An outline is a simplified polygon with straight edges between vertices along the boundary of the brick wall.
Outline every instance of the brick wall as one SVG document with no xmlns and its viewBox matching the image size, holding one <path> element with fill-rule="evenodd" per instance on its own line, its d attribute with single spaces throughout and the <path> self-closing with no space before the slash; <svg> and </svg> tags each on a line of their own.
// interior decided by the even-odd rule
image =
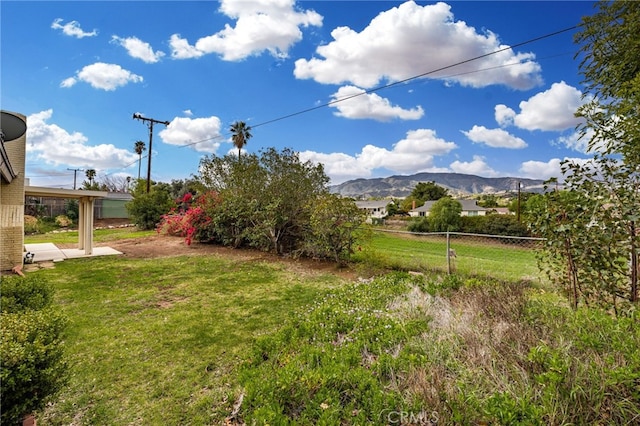
<svg viewBox="0 0 640 426">
<path fill-rule="evenodd" d="M 0 271 L 5 271 L 23 263 L 24 237 L 24 196 L 26 145 L 26 134 L 20 138 L 5 143 L 5 149 L 12 167 L 18 176 L 9 184 L 2 179 L 0 183 Z M 19 114 L 14 114 L 20 117 L 26 122 L 26 116 Z"/>
</svg>

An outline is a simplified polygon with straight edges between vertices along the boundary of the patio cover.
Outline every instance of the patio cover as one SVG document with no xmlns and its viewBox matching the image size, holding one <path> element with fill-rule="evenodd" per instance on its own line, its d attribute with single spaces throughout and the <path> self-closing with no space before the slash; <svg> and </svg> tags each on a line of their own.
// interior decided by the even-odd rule
<svg viewBox="0 0 640 426">
<path fill-rule="evenodd" d="M 103 191 L 77 190 L 54 188 L 31 186 L 24 186 L 25 196 L 40 197 L 47 197 L 71 199 L 78 199 L 79 203 L 78 234 L 79 232 L 78 249 L 83 250 L 85 255 L 91 255 L 93 252 L 93 220 L 94 200 L 100 198 L 105 198 L 109 192 Z"/>
</svg>

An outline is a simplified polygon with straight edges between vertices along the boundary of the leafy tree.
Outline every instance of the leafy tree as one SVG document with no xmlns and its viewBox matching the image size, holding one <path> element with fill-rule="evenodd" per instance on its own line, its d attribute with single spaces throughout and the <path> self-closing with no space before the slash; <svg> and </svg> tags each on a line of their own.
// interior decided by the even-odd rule
<svg viewBox="0 0 640 426">
<path fill-rule="evenodd" d="M 414 204 L 416 208 L 421 206 L 425 204 L 424 201 L 416 199 L 413 195 L 410 195 L 406 197 L 400 202 L 400 210 L 404 212 L 408 212 L 412 210 L 414 207 Z"/>
<path fill-rule="evenodd" d="M 430 211 L 429 218 L 429 222 L 433 231 L 437 232 L 452 231 L 456 231 L 460 228 L 462 207 L 461 203 L 449 197 L 443 197 L 434 203 Z"/>
<path fill-rule="evenodd" d="M 257 154 L 247 154 L 240 163 L 229 156 L 219 157 L 215 156 L 202 158 L 200 166 L 200 179 L 205 187 L 220 194 L 222 202 L 212 219 L 218 226 L 224 243 L 236 246 L 247 244 L 265 250 L 273 250 L 279 253 L 290 252 L 298 248 L 308 229 L 311 201 L 326 191 L 328 179 L 321 165 L 315 165 L 309 162 L 301 162 L 297 153 L 289 149 L 278 151 L 272 147 Z"/>
<path fill-rule="evenodd" d="M 138 180 L 139 178 L 140 180 L 142 155 L 145 150 L 146 152 L 146 146 L 144 142 L 139 140 L 135 142 L 134 147 L 134 152 L 139 155 L 139 161 Z"/>
<path fill-rule="evenodd" d="M 524 212 L 524 207 L 529 198 L 537 194 L 534 193 L 525 192 L 520 192 L 520 202 L 517 196 L 509 202 L 508 206 L 508 210 L 518 216 L 519 212 L 521 217 Z M 520 210 L 517 209 L 520 208 Z"/>
<path fill-rule="evenodd" d="M 486 208 L 494 208 L 499 206 L 498 198 L 497 195 L 493 194 L 483 194 L 480 198 L 478 205 L 483 207 Z"/>
<path fill-rule="evenodd" d="M 325 257 L 332 258 L 337 263 L 343 263 L 349 260 L 355 241 L 359 238 L 358 230 L 367 217 L 356 205 L 353 200 L 333 194 L 324 193 L 312 201 L 308 238 L 306 238 L 305 251 L 313 257 Z"/>
<path fill-rule="evenodd" d="M 600 305 L 620 311 L 626 303 L 638 306 L 638 290 L 640 235 L 638 228 L 640 205 L 640 88 L 640 46 L 637 35 L 640 30 L 640 2 L 598 2 L 598 11 L 592 16 L 583 18 L 581 29 L 574 40 L 580 45 L 578 55 L 582 56 L 580 67 L 586 89 L 585 103 L 576 114 L 585 120 L 579 128 L 581 137 L 587 139 L 588 149 L 594 154 L 593 159 L 585 163 L 566 161 L 561 165 L 567 191 L 546 194 L 546 212 L 540 212 L 532 224 L 533 232 L 547 237 L 546 255 L 552 275 L 564 278 L 567 287 L 571 288 L 575 308 L 581 302 Z M 553 262 L 553 254 L 559 256 L 558 262 Z"/>
<path fill-rule="evenodd" d="M 230 130 L 232 136 L 232 140 L 233 144 L 238 150 L 238 159 L 240 159 L 241 149 L 246 145 L 248 141 L 252 136 L 251 131 L 251 127 L 247 125 L 242 121 L 236 121 L 231 125 Z"/>
<path fill-rule="evenodd" d="M 388 204 L 387 209 L 388 216 L 393 216 L 399 214 L 401 210 L 399 205 L 399 201 L 396 199 L 392 199 L 390 203 Z"/>
<path fill-rule="evenodd" d="M 170 197 L 170 188 L 168 184 L 164 183 L 153 183 L 148 194 L 146 191 L 146 181 L 141 179 L 136 182 L 133 193 L 134 199 L 124 205 L 131 219 L 136 226 L 141 229 L 153 229 L 160 223 L 162 216 L 166 214 L 176 205 L 174 200 Z"/>
<path fill-rule="evenodd" d="M 416 185 L 411 194 L 412 197 L 421 202 L 421 206 L 426 201 L 433 201 L 438 200 L 448 195 L 448 190 L 445 188 L 436 184 L 433 180 L 430 182 L 421 182 Z"/>
</svg>

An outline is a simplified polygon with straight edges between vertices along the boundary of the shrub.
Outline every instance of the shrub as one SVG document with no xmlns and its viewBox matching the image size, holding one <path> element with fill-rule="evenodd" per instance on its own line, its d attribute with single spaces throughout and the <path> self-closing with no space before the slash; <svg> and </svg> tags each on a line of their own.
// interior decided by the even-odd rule
<svg viewBox="0 0 640 426">
<path fill-rule="evenodd" d="M 53 396 L 67 382 L 66 365 L 63 358 L 62 334 L 66 325 L 66 318 L 51 305 L 52 295 L 52 287 L 45 281 L 35 276 L 23 277 L 6 277 L 2 279 L 2 312 L 0 316 L 0 326 L 2 330 L 0 350 L 2 369 L 0 373 L 2 409 L 1 419 L 3 424 L 18 423 L 23 416 L 43 407 L 49 398 Z"/>
<path fill-rule="evenodd" d="M 18 313 L 30 310 L 39 310 L 43 309 L 51 304 L 53 295 L 53 288 L 47 281 L 40 277 L 36 276 L 30 276 L 26 278 L 21 278 L 12 276 L 2 277 L 1 290 L 2 290 L 0 302 L 2 309 L 2 313 Z"/>
<path fill-rule="evenodd" d="M 408 230 L 411 232 L 430 232 L 431 226 L 430 228 L 430 223 L 428 217 L 423 217 L 418 219 L 417 219 L 410 222 L 408 226 Z"/>
<path fill-rule="evenodd" d="M 134 199 L 125 205 L 129 215 L 136 226 L 141 229 L 154 229 L 161 220 L 162 216 L 171 210 L 175 205 L 174 201 L 170 199 L 168 185 L 155 184 L 149 193 L 142 193 L 140 189 L 134 193 Z"/>
<path fill-rule="evenodd" d="M 25 215 L 24 218 L 24 230 L 25 234 L 31 234 L 36 233 L 39 231 L 38 220 L 36 217 L 29 215 Z"/>
<path fill-rule="evenodd" d="M 68 217 L 64 215 L 59 215 L 55 217 L 55 224 L 61 227 L 67 227 L 72 225 L 73 221 Z"/>
<path fill-rule="evenodd" d="M 493 214 L 485 216 L 470 216 L 461 217 L 461 232 L 481 234 L 499 235 L 506 236 L 529 236 L 530 234 L 526 225 L 518 221 L 516 217 L 512 215 L 504 215 Z"/>
<path fill-rule="evenodd" d="M 68 199 L 65 203 L 65 215 L 70 219 L 73 221 L 77 221 L 79 217 L 79 207 L 78 200 L 74 199 Z"/>
</svg>

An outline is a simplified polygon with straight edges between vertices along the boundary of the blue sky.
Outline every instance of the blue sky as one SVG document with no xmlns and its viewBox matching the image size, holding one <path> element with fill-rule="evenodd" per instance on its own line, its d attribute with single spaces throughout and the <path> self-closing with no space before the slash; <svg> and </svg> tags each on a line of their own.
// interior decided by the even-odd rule
<svg viewBox="0 0 640 426">
<path fill-rule="evenodd" d="M 148 126 L 132 117 L 135 113 L 171 124 L 153 126 L 152 179 L 166 182 L 195 175 L 203 155 L 235 153 L 228 130 L 233 121 L 242 120 L 254 129 L 245 150 L 254 153 L 265 147 L 292 148 L 304 159 L 323 163 L 333 185 L 350 179 L 405 175 L 426 171 L 469 173 L 485 177 L 506 176 L 541 178 L 559 176 L 559 162 L 566 158 L 583 159 L 591 157 L 575 134 L 575 109 L 583 102 L 573 30 L 526 44 L 519 44 L 575 25 L 594 10 L 591 2 L 454 1 L 446 2 L 245 0 L 239 1 L 91 1 L 1 1 L 1 108 L 28 116 L 26 174 L 32 185 L 72 188 L 74 169 L 96 169 L 98 178 L 138 176 L 138 157 L 132 150 L 137 139 L 149 144 Z M 142 159 L 142 177 L 146 176 L 147 158 Z M 482 59 L 451 66 L 484 55 Z"/>
</svg>

